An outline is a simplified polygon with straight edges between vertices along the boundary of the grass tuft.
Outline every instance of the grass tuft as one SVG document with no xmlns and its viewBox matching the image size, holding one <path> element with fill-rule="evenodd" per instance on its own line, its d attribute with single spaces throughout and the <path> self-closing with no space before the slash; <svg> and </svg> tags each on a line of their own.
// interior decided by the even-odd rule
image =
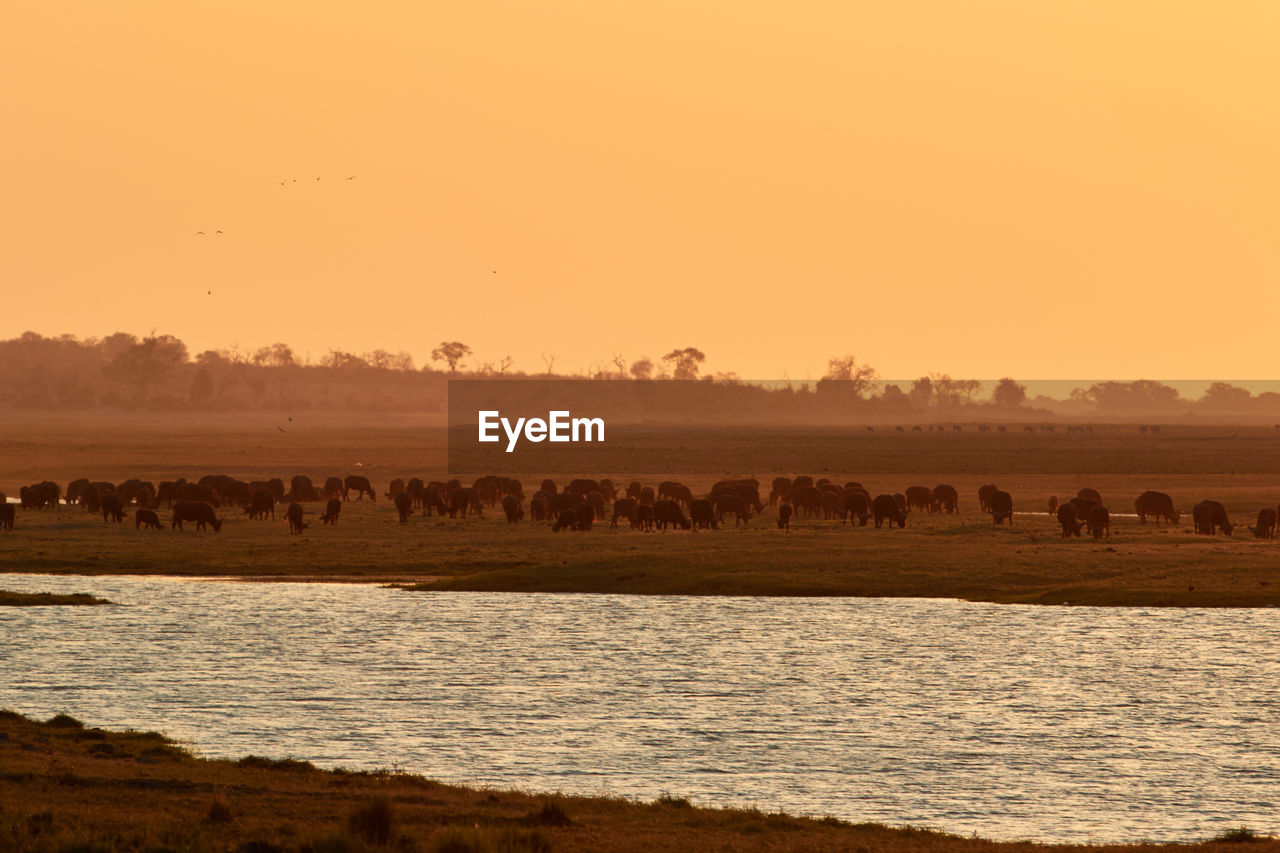
<svg viewBox="0 0 1280 853">
<path fill-rule="evenodd" d="M 64 713 L 59 713 L 47 721 L 47 725 L 55 727 L 65 728 L 84 729 L 84 724 L 75 718 Z"/>
<path fill-rule="evenodd" d="M 385 845 L 392 837 L 394 818 L 392 803 L 389 798 L 381 796 L 371 798 L 352 812 L 348 820 L 348 826 L 351 832 L 371 843 Z"/>
<path fill-rule="evenodd" d="M 558 802 L 548 799 L 543 802 L 540 810 L 529 815 L 525 822 L 531 825 L 554 827 L 572 826 L 573 822 L 569 817 Z"/>
<path fill-rule="evenodd" d="M 1211 841 L 1227 843 L 1247 843 L 1260 842 L 1268 840 L 1268 836 L 1260 835 L 1254 831 L 1246 827 L 1241 826 L 1237 828 L 1226 831 L 1213 838 Z"/>
<path fill-rule="evenodd" d="M 432 853 L 549 853 L 552 849 L 551 842 L 538 830 L 506 828 L 468 828 L 448 827 L 437 834 L 428 850 Z"/>
</svg>

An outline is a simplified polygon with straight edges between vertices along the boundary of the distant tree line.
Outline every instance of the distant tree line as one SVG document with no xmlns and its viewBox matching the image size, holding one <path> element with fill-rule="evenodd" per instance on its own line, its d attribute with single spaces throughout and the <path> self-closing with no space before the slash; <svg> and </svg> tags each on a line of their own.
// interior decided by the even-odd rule
<svg viewBox="0 0 1280 853">
<path fill-rule="evenodd" d="M 262 409 L 443 412 L 449 378 L 570 379 L 635 382 L 698 382 L 704 391 L 714 386 L 727 411 L 762 417 L 848 417 L 852 419 L 1011 420 L 1058 416 L 1127 418 L 1231 415 L 1280 416 L 1280 393 L 1253 394 L 1247 389 L 1217 381 L 1199 399 L 1183 399 L 1175 387 L 1149 380 L 1099 382 L 1060 398 L 1029 397 L 1026 386 L 1006 377 L 991 387 L 977 380 L 931 374 L 906 383 L 882 381 L 875 369 L 850 355 L 832 357 L 822 378 L 814 381 L 777 381 L 763 386 L 746 383 L 733 373 L 702 374 L 706 353 L 695 347 L 674 348 L 657 360 L 645 356 L 631 361 L 618 353 L 577 373 L 555 372 L 555 353 L 541 355 L 545 370 L 529 372 L 516 369 L 512 356 L 476 361 L 473 350 L 461 341 L 443 341 L 431 351 L 431 363 L 418 368 L 409 353 L 380 350 L 358 354 L 333 348 L 314 362 L 300 358 L 288 344 L 276 343 L 253 350 L 234 347 L 191 354 L 186 344 L 175 336 L 152 333 L 141 337 L 121 331 L 102 338 L 48 337 L 30 331 L 0 343 L 0 404 L 19 409 L 89 409 L 235 411 Z"/>
</svg>

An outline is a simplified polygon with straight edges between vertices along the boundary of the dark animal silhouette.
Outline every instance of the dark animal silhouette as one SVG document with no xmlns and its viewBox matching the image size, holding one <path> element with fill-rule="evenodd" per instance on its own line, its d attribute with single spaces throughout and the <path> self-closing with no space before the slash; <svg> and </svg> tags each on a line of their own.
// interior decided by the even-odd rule
<svg viewBox="0 0 1280 853">
<path fill-rule="evenodd" d="M 1192 517 L 1196 520 L 1197 528 L 1196 532 L 1211 535 L 1216 534 L 1216 528 L 1220 527 L 1225 535 L 1232 536 L 1235 525 L 1230 522 L 1224 506 L 1220 502 L 1212 500 L 1206 500 L 1197 505 Z"/>
<path fill-rule="evenodd" d="M 870 506 L 871 502 L 868 497 L 868 493 L 863 490 L 845 492 L 844 511 L 842 517 L 842 523 L 849 522 L 856 518 L 859 526 L 865 526 L 870 516 Z"/>
<path fill-rule="evenodd" d="M 460 513 L 462 518 L 466 518 L 471 502 L 470 497 L 466 490 L 460 488 L 454 490 L 450 496 L 448 512 L 450 518 L 455 518 Z"/>
<path fill-rule="evenodd" d="M 325 514 L 321 516 L 321 521 L 323 525 L 337 525 L 342 506 L 342 502 L 340 498 L 334 497 L 327 501 Z"/>
<path fill-rule="evenodd" d="M 690 506 L 690 518 L 693 530 L 706 529 L 716 529 L 718 525 L 717 517 L 710 500 L 704 499 L 697 499 Z"/>
<path fill-rule="evenodd" d="M 595 514 L 595 518 L 603 519 L 605 515 L 605 496 L 600 490 L 593 490 L 584 495 L 585 500 L 592 508 Z"/>
<path fill-rule="evenodd" d="M 593 523 L 596 517 L 595 508 L 589 503 L 585 502 L 576 507 L 578 530 L 583 532 L 590 531 Z"/>
<path fill-rule="evenodd" d="M 1181 516 L 1174 508 L 1172 500 L 1168 494 L 1149 490 L 1141 493 L 1135 501 L 1135 510 L 1141 523 L 1145 524 L 1148 516 L 1152 517 L 1157 521 L 1163 518 L 1172 524 L 1178 524 Z"/>
<path fill-rule="evenodd" d="M 1097 490 L 1086 487 L 1079 490 L 1076 497 L 1093 501 L 1093 503 L 1101 505 L 1103 502 L 1099 493 Z"/>
<path fill-rule="evenodd" d="M 404 489 L 394 493 L 393 502 L 399 516 L 399 523 L 402 525 L 408 524 L 409 518 L 413 510 L 413 503 L 412 498 Z"/>
<path fill-rule="evenodd" d="M 998 490 L 996 485 L 991 484 L 981 486 L 978 490 L 978 495 L 980 507 L 980 511 L 985 513 L 991 511 L 991 496 Z"/>
<path fill-rule="evenodd" d="M 649 485 L 641 488 L 639 499 L 639 505 L 644 506 L 651 506 L 655 504 L 657 499 L 655 489 Z"/>
<path fill-rule="evenodd" d="M 0 504 L 0 529 L 11 531 L 14 529 L 15 517 L 16 514 L 14 505 L 7 503 Z"/>
<path fill-rule="evenodd" d="M 776 504 L 787 499 L 793 486 L 791 478 L 779 476 L 774 478 L 771 483 L 770 504 Z"/>
<path fill-rule="evenodd" d="M 658 529 L 665 531 L 668 525 L 685 530 L 691 530 L 691 522 L 685 517 L 679 504 L 672 500 L 660 500 L 653 505 L 654 522 Z"/>
<path fill-rule="evenodd" d="M 151 528 L 160 531 L 162 527 L 157 513 L 153 510 L 144 508 L 136 510 L 135 515 L 135 529 Z"/>
<path fill-rule="evenodd" d="M 552 532 L 558 532 L 565 529 L 572 530 L 576 530 L 578 523 L 578 516 L 576 510 L 570 509 L 566 509 L 558 514 L 552 528 Z"/>
<path fill-rule="evenodd" d="M 636 513 L 637 522 L 643 531 L 653 531 L 655 525 L 653 505 L 638 505 Z"/>
<path fill-rule="evenodd" d="M 751 513 L 745 501 L 739 495 L 724 494 L 715 503 L 715 515 L 719 521 L 723 523 L 725 515 L 731 513 L 735 515 L 735 528 L 739 523 L 748 524 L 751 517 Z"/>
<path fill-rule="evenodd" d="M 385 494 L 386 497 L 394 501 L 396 495 L 406 490 L 405 480 L 397 478 L 392 480 L 388 486 L 388 490 Z"/>
<path fill-rule="evenodd" d="M 875 528 L 880 529 L 884 521 L 888 519 L 890 529 L 895 522 L 899 528 L 905 528 L 907 516 L 900 506 L 894 495 L 882 494 L 874 498 L 871 505 Z"/>
<path fill-rule="evenodd" d="M 179 501 L 172 506 L 171 529 L 183 530 L 183 522 L 195 522 L 197 531 L 203 531 L 207 526 L 211 526 L 215 532 L 220 531 L 222 522 L 217 517 L 213 506 L 207 503 L 188 501 Z"/>
<path fill-rule="evenodd" d="M 998 489 L 990 496 L 990 511 L 992 515 L 994 524 L 1002 524 L 1006 518 L 1009 522 L 1010 526 L 1014 526 L 1013 509 L 1013 503 L 1011 495 L 1007 492 Z"/>
<path fill-rule="evenodd" d="M 325 480 L 320 492 L 320 499 L 326 500 L 331 497 L 343 495 L 343 482 L 342 478 L 335 476 L 329 476 Z"/>
<path fill-rule="evenodd" d="M 958 513 L 958 493 L 954 486 L 941 484 L 932 489 L 933 500 L 932 511 L 950 514 Z"/>
<path fill-rule="evenodd" d="M 615 501 L 613 505 L 613 512 L 610 527 L 614 528 L 618 527 L 618 518 L 626 518 L 629 520 L 631 528 L 636 528 L 638 521 L 638 511 L 639 505 L 634 497 L 627 497 Z"/>
<path fill-rule="evenodd" d="M 1070 502 L 1058 507 L 1056 515 L 1062 530 L 1063 539 L 1080 535 L 1085 522 L 1078 519 L 1076 506 Z"/>
<path fill-rule="evenodd" d="M 779 529 L 784 529 L 789 531 L 790 521 L 794 511 L 792 507 L 789 503 L 783 503 L 779 505 L 777 519 L 776 519 Z"/>
<path fill-rule="evenodd" d="M 356 475 L 348 475 L 343 482 L 342 496 L 344 501 L 349 499 L 349 492 L 353 490 L 357 492 L 357 500 L 363 500 L 365 493 L 369 496 L 371 501 L 376 501 L 376 496 L 374 490 L 367 477 Z"/>
<path fill-rule="evenodd" d="M 536 522 L 548 520 L 552 518 L 550 507 L 550 500 L 548 494 L 540 490 L 535 492 L 531 500 L 530 513 L 532 521 Z"/>
<path fill-rule="evenodd" d="M 274 521 L 274 511 L 276 500 L 273 494 L 266 489 L 261 489 L 253 494 L 250 504 L 245 511 L 249 518 L 265 520 L 269 517 Z"/>
<path fill-rule="evenodd" d="M 1100 505 L 1100 504 L 1090 499 L 1076 497 L 1067 502 L 1076 508 L 1077 517 L 1083 520 L 1087 520 L 1093 508 Z"/>
<path fill-rule="evenodd" d="M 1048 501 L 1048 514 L 1055 517 L 1059 502 L 1057 496 L 1051 496 Z"/>
<path fill-rule="evenodd" d="M 523 519 L 524 515 L 524 511 L 521 505 L 521 501 L 513 495 L 507 495 L 502 498 L 502 507 L 507 519 L 508 523 L 515 523 Z"/>
<path fill-rule="evenodd" d="M 286 493 L 282 478 L 272 478 L 267 481 L 267 489 L 275 498 L 277 502 L 283 501 Z"/>
<path fill-rule="evenodd" d="M 291 502 L 288 507 L 285 514 L 288 522 L 291 534 L 300 534 L 310 525 L 303 521 L 303 508 L 298 502 Z"/>
<path fill-rule="evenodd" d="M 447 512 L 448 508 L 443 499 L 441 490 L 439 485 L 431 484 L 423 488 L 421 499 L 421 503 L 424 516 L 429 516 L 434 511 L 436 515 L 443 515 Z"/>
<path fill-rule="evenodd" d="M 319 500 L 321 495 L 307 475 L 297 475 L 291 478 L 290 490 L 286 496 L 291 502 L 305 502 Z M 339 492 L 334 492 L 335 496 Z M 282 501 L 284 498 L 277 499 Z"/>
<path fill-rule="evenodd" d="M 539 490 L 550 496 L 557 494 L 557 487 L 555 481 L 548 478 L 543 480 L 539 488 Z"/>
<path fill-rule="evenodd" d="M 907 505 L 909 511 L 913 509 L 920 509 L 931 512 L 933 511 L 933 496 L 932 492 L 929 488 L 920 486 L 913 486 L 907 488 L 904 494 Z"/>
<path fill-rule="evenodd" d="M 1273 538 L 1277 527 L 1277 510 L 1274 508 L 1264 508 L 1259 511 L 1256 526 L 1250 526 L 1249 529 L 1257 538 Z"/>
<path fill-rule="evenodd" d="M 123 505 L 118 496 L 114 494 L 108 494 L 103 496 L 101 503 L 101 509 L 104 522 L 111 520 L 120 523 L 123 521 L 124 513 Z"/>
<path fill-rule="evenodd" d="M 1109 512 L 1106 507 L 1099 504 L 1093 506 L 1087 517 L 1087 525 L 1090 532 L 1094 538 L 1110 537 L 1110 533 Z"/>
<path fill-rule="evenodd" d="M 822 492 L 816 487 L 811 484 L 802 486 L 794 486 L 790 494 L 790 501 L 796 512 L 811 516 L 819 516 L 822 512 Z"/>
</svg>

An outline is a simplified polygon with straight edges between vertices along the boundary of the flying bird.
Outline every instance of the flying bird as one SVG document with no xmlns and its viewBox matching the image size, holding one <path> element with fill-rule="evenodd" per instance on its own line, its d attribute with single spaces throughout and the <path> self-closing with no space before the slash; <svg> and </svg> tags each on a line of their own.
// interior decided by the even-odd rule
<svg viewBox="0 0 1280 853">
<path fill-rule="evenodd" d="M 207 291 L 207 294 L 210 295 L 212 294 L 212 290 L 211 289 Z"/>
<path fill-rule="evenodd" d="M 348 177 L 344 180 L 354 180 L 356 176 L 354 175 Z"/>
<path fill-rule="evenodd" d="M 216 233 L 218 235 L 222 235 L 223 233 L 223 231 L 221 230 L 217 230 Z"/>
<path fill-rule="evenodd" d="M 200 231 L 198 231 L 194 233 L 197 236 L 204 236 L 206 232 Z"/>
<path fill-rule="evenodd" d="M 277 426 L 277 428 L 280 432 L 285 433 L 286 433 L 286 431 L 283 427 Z"/>
</svg>

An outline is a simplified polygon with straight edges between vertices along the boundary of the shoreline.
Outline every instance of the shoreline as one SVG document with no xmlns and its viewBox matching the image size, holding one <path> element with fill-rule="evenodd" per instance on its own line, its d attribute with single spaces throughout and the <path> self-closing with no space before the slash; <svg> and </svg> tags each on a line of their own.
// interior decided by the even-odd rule
<svg viewBox="0 0 1280 853">
<path fill-rule="evenodd" d="M 12 839 L 17 849 L 62 850 L 73 841 L 107 853 L 150 845 L 183 848 L 295 851 L 322 849 L 366 850 L 390 847 L 428 852 L 452 849 L 581 850 L 652 851 L 702 849 L 756 850 L 851 849 L 978 851 L 1212 850 L 1228 842 L 1251 841 L 1258 850 L 1280 850 L 1280 840 L 1240 827 L 1207 839 L 1161 843 L 1051 843 L 988 840 L 930 829 L 761 812 L 757 809 L 705 807 L 668 793 L 648 802 L 614 796 L 581 796 L 449 785 L 395 769 L 368 771 L 322 769 L 304 761 L 247 756 L 235 760 L 204 758 L 159 733 L 95 729 L 63 714 L 41 722 L 12 711 L 0 710 L 0 755 L 5 756 L 6 772 L 0 775 L 0 838 Z"/>
</svg>

